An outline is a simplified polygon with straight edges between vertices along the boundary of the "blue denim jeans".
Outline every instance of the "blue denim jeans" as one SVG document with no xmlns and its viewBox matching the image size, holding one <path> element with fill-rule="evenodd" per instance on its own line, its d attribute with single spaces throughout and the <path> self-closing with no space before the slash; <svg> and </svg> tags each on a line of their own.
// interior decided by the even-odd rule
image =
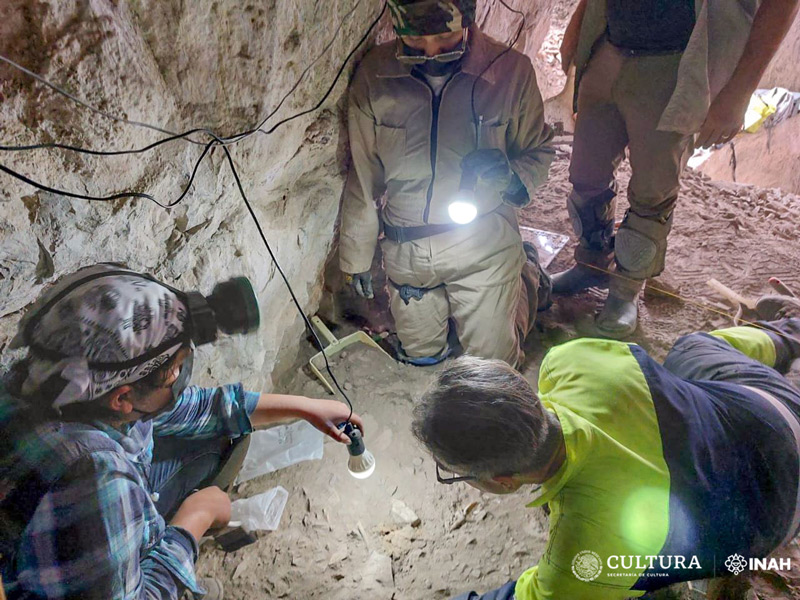
<svg viewBox="0 0 800 600">
<path fill-rule="evenodd" d="M 482 595 L 480 595 L 473 591 L 462 594 L 452 599 L 453 600 L 514 600 L 514 596 L 516 581 L 512 581 L 499 588 Z"/>
<path fill-rule="evenodd" d="M 234 440 L 222 439 L 201 440 L 170 437 L 154 437 L 153 461 L 150 469 L 149 480 L 151 491 L 158 494 L 155 504 L 160 514 L 166 519 L 171 518 L 181 503 L 193 490 L 208 486 L 224 464 L 224 460 L 230 453 Z"/>
</svg>

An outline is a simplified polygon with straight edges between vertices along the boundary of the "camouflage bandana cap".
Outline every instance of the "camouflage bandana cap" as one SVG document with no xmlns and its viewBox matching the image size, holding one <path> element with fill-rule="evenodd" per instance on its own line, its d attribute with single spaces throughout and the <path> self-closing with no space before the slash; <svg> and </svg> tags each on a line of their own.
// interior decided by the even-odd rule
<svg viewBox="0 0 800 600">
<path fill-rule="evenodd" d="M 184 343 L 184 323 L 187 317 L 186 305 L 175 293 L 156 282 L 141 277 L 138 273 L 109 264 L 98 264 L 63 277 L 38 300 L 20 322 L 18 335 L 12 340 L 11 348 L 24 348 L 31 342 L 64 357 L 59 360 L 38 355 L 32 349 L 29 355 L 29 373 L 22 389 L 24 395 L 29 396 L 37 393 L 43 384 L 56 374 L 68 383 L 51 405 L 57 410 L 66 405 L 94 400 L 117 387 L 138 381 L 166 364 Z M 152 358 L 126 368 L 108 371 L 92 367 L 88 362 L 110 363 L 132 361 L 158 347 L 166 345 L 167 349 Z M 69 286 L 76 286 L 41 316 L 39 312 Z M 29 341 L 25 333 L 30 319 L 37 319 Z M 83 282 L 85 278 L 106 273 L 110 274 Z"/>
<path fill-rule="evenodd" d="M 475 20 L 476 0 L 387 0 L 390 11 L 394 28 L 398 36 L 417 36 L 434 35 L 459 31 L 470 26 Z"/>
</svg>

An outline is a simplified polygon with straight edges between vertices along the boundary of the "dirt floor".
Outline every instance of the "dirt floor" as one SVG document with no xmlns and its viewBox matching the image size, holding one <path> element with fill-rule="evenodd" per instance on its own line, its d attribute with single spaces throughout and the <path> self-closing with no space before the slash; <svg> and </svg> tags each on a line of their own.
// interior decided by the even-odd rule
<svg viewBox="0 0 800 600">
<path fill-rule="evenodd" d="M 415 368 L 392 362 L 364 346 L 338 355 L 333 368 L 366 423 L 368 446 L 379 464 L 373 477 L 357 482 L 346 472 L 346 449 L 326 441 L 324 458 L 255 479 L 240 486 L 237 495 L 250 496 L 280 484 L 291 494 L 278 532 L 263 535 L 255 545 L 228 555 L 207 545 L 200 559 L 197 571 L 218 576 L 226 583 L 226 599 L 323 598 L 333 600 L 358 598 L 408 600 L 448 598 L 471 587 L 483 591 L 497 587 L 537 562 L 546 542 L 546 521 L 540 510 L 525 509 L 526 492 L 506 497 L 486 496 L 465 485 L 437 485 L 432 461 L 414 441 L 409 430 L 412 404 L 426 386 L 433 368 Z M 684 297 L 684 301 L 648 292 L 640 303 L 641 323 L 633 339 L 661 359 L 680 334 L 730 325 L 730 307 L 705 284 L 712 276 L 743 294 L 754 295 L 767 291 L 767 277 L 776 276 L 800 290 L 799 197 L 746 186 L 716 184 L 691 171 L 684 178 L 665 274 L 652 284 Z M 602 293 L 590 292 L 574 298 L 560 299 L 540 320 L 541 331 L 531 337 L 524 372 L 535 385 L 538 365 L 547 348 L 580 334 L 577 325 L 601 305 Z M 567 173 L 570 145 L 564 138 L 547 184 L 521 218 L 524 223 L 552 231 L 569 232 L 564 202 L 568 191 Z M 777 573 L 758 579 L 763 598 L 800 598 L 800 569 L 787 584 Z M 325 389 L 301 366 L 280 391 L 325 397 Z M 401 502 L 419 517 L 419 524 L 410 524 L 392 514 Z M 572 249 L 567 247 L 552 266 L 557 270 L 569 263 Z M 623 164 L 619 178 L 625 183 L 629 172 Z M 800 547 L 791 549 L 800 565 Z M 311 345 L 303 349 L 310 357 Z"/>
<path fill-rule="evenodd" d="M 197 566 L 199 574 L 218 576 L 226 586 L 226 599 L 325 598 L 329 600 L 412 600 L 449 598 L 468 589 L 487 591 L 513 579 L 539 560 L 547 539 L 546 518 L 540 509 L 525 509 L 526 491 L 505 497 L 485 495 L 463 484 L 445 486 L 436 483 L 433 463 L 412 438 L 409 428 L 414 401 L 426 387 L 434 368 L 414 368 L 390 361 L 365 345 L 338 355 L 333 368 L 366 423 L 366 441 L 378 461 L 374 476 L 358 482 L 346 472 L 347 450 L 327 440 L 322 461 L 307 462 L 245 483 L 236 490 L 238 496 L 251 496 L 281 484 L 290 494 L 279 530 L 261 536 L 256 544 L 228 555 L 206 543 Z M 632 339 L 662 359 L 676 338 L 685 333 L 731 325 L 731 306 L 705 284 L 712 276 L 742 294 L 756 296 L 768 290 L 767 277 L 776 276 L 800 291 L 800 197 L 747 186 L 714 183 L 690 170 L 683 179 L 665 273 L 650 285 L 640 304 L 640 327 Z M 603 294 L 595 291 L 561 300 L 540 317 L 539 330 L 528 341 L 528 358 L 522 370 L 535 386 L 539 361 L 549 347 L 581 334 L 584 324 L 602 304 Z M 558 153 L 549 180 L 520 218 L 523 225 L 570 234 L 565 202 L 569 189 L 567 172 L 571 150 L 570 137 L 558 139 Z M 570 2 L 563 4 L 537 63 L 541 86 L 548 96 L 558 92 L 564 81 L 556 56 Z M 760 599 L 800 598 L 800 545 L 787 549 L 798 566 L 792 574 L 767 573 L 752 580 Z M 301 364 L 279 391 L 326 398 L 326 391 Z M 570 263 L 573 245 L 568 246 L 550 268 L 556 272 Z M 619 170 L 619 179 L 626 185 L 630 170 L 625 162 Z M 314 352 L 307 343 L 302 350 L 306 359 Z M 396 515 L 411 510 L 419 520 Z M 624 197 L 619 204 L 619 219 L 624 214 Z M 800 371 L 792 374 L 800 383 Z"/>
</svg>

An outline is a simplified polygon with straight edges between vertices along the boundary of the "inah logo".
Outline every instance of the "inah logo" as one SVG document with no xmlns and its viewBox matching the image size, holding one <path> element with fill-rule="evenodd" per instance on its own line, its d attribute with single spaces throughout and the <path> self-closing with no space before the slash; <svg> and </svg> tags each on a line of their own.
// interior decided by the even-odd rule
<svg viewBox="0 0 800 600">
<path fill-rule="evenodd" d="M 571 567 L 573 573 L 579 580 L 587 582 L 592 581 L 598 577 L 602 570 L 602 562 L 598 554 L 592 551 L 587 550 L 577 553 L 573 560 Z"/>
<path fill-rule="evenodd" d="M 747 562 L 744 556 L 737 554 L 735 554 L 728 557 L 725 562 L 725 565 L 728 569 L 731 572 L 735 575 L 739 575 L 747 566 Z"/>
</svg>

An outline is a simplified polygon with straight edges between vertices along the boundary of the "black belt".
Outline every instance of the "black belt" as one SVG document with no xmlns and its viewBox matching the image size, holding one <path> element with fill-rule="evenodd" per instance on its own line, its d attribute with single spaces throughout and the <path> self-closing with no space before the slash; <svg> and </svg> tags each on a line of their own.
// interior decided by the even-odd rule
<svg viewBox="0 0 800 600">
<path fill-rule="evenodd" d="M 392 241 L 402 243 L 429 237 L 451 231 L 463 226 L 455 223 L 447 224 L 436 224 L 406 227 L 397 227 L 384 223 L 384 234 L 386 238 Z"/>
</svg>

